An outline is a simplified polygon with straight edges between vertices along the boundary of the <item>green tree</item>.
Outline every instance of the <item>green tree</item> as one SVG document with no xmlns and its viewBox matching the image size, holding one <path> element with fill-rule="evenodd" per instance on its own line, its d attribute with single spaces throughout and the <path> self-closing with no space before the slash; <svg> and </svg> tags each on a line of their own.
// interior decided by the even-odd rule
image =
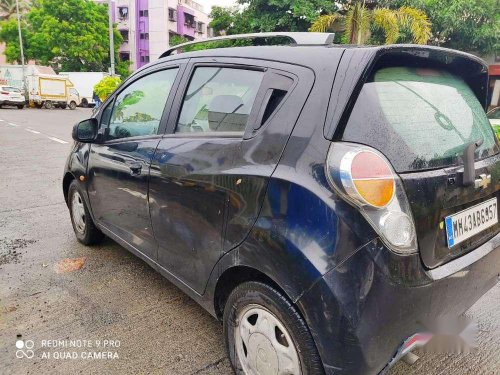
<svg viewBox="0 0 500 375">
<path fill-rule="evenodd" d="M 432 36 L 430 40 L 431 44 L 467 51 L 474 52 L 484 55 L 500 51 L 500 10 L 498 0 L 455 0 L 451 1 L 433 0 L 381 0 L 383 6 L 393 8 L 403 6 L 408 6 L 423 10 L 432 22 Z"/>
<path fill-rule="evenodd" d="M 230 30 L 234 25 L 234 21 L 238 16 L 239 12 L 237 7 L 227 7 L 213 6 L 210 15 L 211 21 L 209 25 L 213 30 L 215 35 L 222 35 Z"/>
<path fill-rule="evenodd" d="M 43 65 L 50 65 L 57 71 L 107 71 L 110 64 L 109 55 L 108 20 L 107 6 L 98 4 L 89 0 L 37 0 L 22 19 L 23 41 L 26 59 L 32 59 Z M 6 43 L 6 57 L 9 62 L 19 61 L 20 52 L 19 51 L 16 20 L 12 18 L 0 24 L 0 40 Z M 116 70 L 119 74 L 124 76 L 128 75 L 128 63 L 119 61 L 118 56 L 118 49 L 123 40 L 116 27 L 114 31 Z"/>
<path fill-rule="evenodd" d="M 121 81 L 120 77 L 114 76 L 106 76 L 101 79 L 94 87 L 94 91 L 101 100 L 102 101 L 106 100 L 115 90 L 117 88 L 118 88 L 122 81 Z"/>
<path fill-rule="evenodd" d="M 175 46 L 180 44 L 185 43 L 189 41 L 188 39 L 182 36 L 178 35 L 174 35 L 169 38 L 169 45 L 171 46 Z"/>
<path fill-rule="evenodd" d="M 431 25 L 425 13 L 421 10 L 404 6 L 398 9 L 380 8 L 370 9 L 366 7 L 364 2 L 357 1 L 352 5 L 348 5 L 345 10 L 329 14 L 324 14 L 318 17 L 310 27 L 310 31 L 320 32 L 324 32 L 329 30 L 343 33 L 343 42 L 351 44 L 363 44 L 367 43 L 378 44 L 406 43 L 411 42 L 419 44 L 426 44 L 431 35 Z"/>
<path fill-rule="evenodd" d="M 212 20 L 210 25 L 218 36 L 223 32 L 228 35 L 241 33 L 256 32 L 287 31 L 307 31 L 312 21 L 317 18 L 321 11 L 331 13 L 337 10 L 336 2 L 329 0 L 237 0 L 241 8 L 235 7 L 231 8 L 213 7 L 211 15 Z"/>
</svg>

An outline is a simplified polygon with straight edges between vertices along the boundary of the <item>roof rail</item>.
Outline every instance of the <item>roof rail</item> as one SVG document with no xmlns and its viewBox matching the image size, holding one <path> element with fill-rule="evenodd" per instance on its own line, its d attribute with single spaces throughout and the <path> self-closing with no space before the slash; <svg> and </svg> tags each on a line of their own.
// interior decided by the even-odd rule
<svg viewBox="0 0 500 375">
<path fill-rule="evenodd" d="M 216 37 L 193 41 L 180 44 L 170 48 L 160 55 L 160 58 L 166 57 L 172 55 L 173 52 L 183 48 L 183 47 L 215 41 L 236 40 L 249 40 L 263 38 L 268 38 L 281 37 L 289 39 L 292 45 L 328 45 L 333 44 L 335 33 L 304 32 L 267 32 L 265 33 L 257 33 L 241 34 Z"/>
</svg>

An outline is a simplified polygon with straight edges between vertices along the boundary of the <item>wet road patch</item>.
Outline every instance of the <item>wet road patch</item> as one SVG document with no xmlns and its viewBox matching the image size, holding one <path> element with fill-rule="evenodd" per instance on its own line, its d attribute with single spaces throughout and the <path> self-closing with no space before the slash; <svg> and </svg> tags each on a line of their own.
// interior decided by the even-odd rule
<svg viewBox="0 0 500 375">
<path fill-rule="evenodd" d="M 86 259 L 86 257 L 81 257 L 79 258 L 67 258 L 60 261 L 56 264 L 54 265 L 54 269 L 56 273 L 66 273 L 75 271 L 79 270 L 84 266 Z"/>
</svg>

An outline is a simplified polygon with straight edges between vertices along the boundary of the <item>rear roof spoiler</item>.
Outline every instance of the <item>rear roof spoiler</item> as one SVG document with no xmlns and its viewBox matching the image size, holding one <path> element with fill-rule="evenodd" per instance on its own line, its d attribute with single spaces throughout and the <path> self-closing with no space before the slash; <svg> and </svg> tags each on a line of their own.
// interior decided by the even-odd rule
<svg viewBox="0 0 500 375">
<path fill-rule="evenodd" d="M 301 46 L 319 46 L 324 45 L 324 46 L 333 44 L 335 33 L 301 32 L 268 32 L 266 33 L 259 33 L 241 34 L 216 37 L 194 41 L 183 43 L 170 48 L 161 54 L 160 58 L 166 57 L 172 55 L 175 51 L 180 50 L 184 47 L 213 42 L 233 40 L 251 40 L 265 38 L 284 38 L 290 40 L 290 45 Z"/>
</svg>

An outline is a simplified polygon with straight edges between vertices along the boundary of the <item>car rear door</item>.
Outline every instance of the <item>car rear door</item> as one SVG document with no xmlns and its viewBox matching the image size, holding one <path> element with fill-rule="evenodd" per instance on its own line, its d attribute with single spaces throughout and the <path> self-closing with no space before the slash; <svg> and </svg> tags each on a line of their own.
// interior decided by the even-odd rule
<svg viewBox="0 0 500 375">
<path fill-rule="evenodd" d="M 142 73 L 125 84 L 103 110 L 100 120 L 100 142 L 91 145 L 87 174 L 89 198 L 93 214 L 99 224 L 153 260 L 157 259 L 157 244 L 153 234 L 149 212 L 148 193 L 149 170 L 152 157 L 164 131 L 166 121 L 177 84 L 180 80 L 182 64 L 156 66 Z"/>
<path fill-rule="evenodd" d="M 298 66 L 258 60 L 229 58 L 190 59 L 182 92 L 178 95 L 166 134 L 160 142 L 152 162 L 149 197 L 154 234 L 159 244 L 158 263 L 198 292 L 202 293 L 212 269 L 223 253 L 232 249 L 244 239 L 257 218 L 268 181 L 277 163 L 314 81 L 314 75 L 311 70 Z"/>
<path fill-rule="evenodd" d="M 500 158 L 498 144 L 473 87 L 462 78 L 460 71 L 423 60 L 418 64 L 401 62 L 379 67 L 363 85 L 343 132 L 342 140 L 369 145 L 382 152 L 390 161 L 402 180 L 412 211 L 422 261 L 429 268 L 434 268 L 477 247 L 494 236 L 499 231 L 498 216 L 498 200 L 500 188 Z M 470 178 L 464 171 L 471 167 Z M 466 148 L 472 151 L 467 157 Z"/>
</svg>

